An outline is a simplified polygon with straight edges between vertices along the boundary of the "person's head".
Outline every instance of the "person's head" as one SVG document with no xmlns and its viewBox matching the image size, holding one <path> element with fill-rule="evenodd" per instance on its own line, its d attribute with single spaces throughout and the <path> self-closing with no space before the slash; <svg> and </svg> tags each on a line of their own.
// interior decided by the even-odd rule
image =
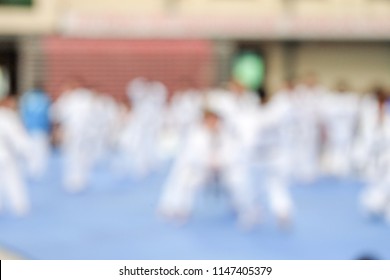
<svg viewBox="0 0 390 280">
<path fill-rule="evenodd" d="M 4 107 L 9 109 L 16 110 L 18 105 L 16 97 L 11 95 L 9 95 L 0 101 L 0 107 Z"/>
<path fill-rule="evenodd" d="M 305 78 L 305 84 L 309 87 L 315 87 L 318 83 L 318 78 L 316 73 L 312 71 L 308 73 Z"/>
<path fill-rule="evenodd" d="M 387 94 L 384 88 L 380 86 L 376 86 L 378 87 L 375 87 L 373 92 L 375 96 L 379 103 L 384 103 L 387 99 Z"/>
<path fill-rule="evenodd" d="M 290 77 L 291 78 L 287 78 L 284 83 L 284 86 L 287 90 L 292 91 L 295 87 L 295 81 L 294 79 Z"/>
<path fill-rule="evenodd" d="M 341 80 L 337 83 L 336 88 L 337 92 L 342 93 L 343 93 L 347 92 L 349 88 L 348 84 L 345 80 Z"/>
<path fill-rule="evenodd" d="M 261 88 L 259 88 L 257 92 L 259 99 L 260 106 L 261 105 L 266 104 L 268 100 L 269 97 L 266 91 L 262 86 Z"/>
<path fill-rule="evenodd" d="M 220 123 L 221 120 L 220 119 L 219 115 L 211 110 L 207 109 L 205 109 L 203 113 L 203 124 L 210 130 L 214 132 L 218 130 Z"/>
<path fill-rule="evenodd" d="M 195 89 L 196 87 L 197 89 L 196 84 L 193 78 L 189 76 L 183 75 L 178 80 L 178 85 L 176 89 L 180 92 L 184 92 L 190 89 Z"/>
<path fill-rule="evenodd" d="M 38 80 L 34 82 L 33 87 L 32 89 L 39 92 L 44 92 L 44 86 L 42 81 Z"/>
<path fill-rule="evenodd" d="M 131 112 L 133 108 L 133 104 L 132 101 L 126 98 L 124 99 L 119 100 L 119 103 L 126 111 Z"/>
<path fill-rule="evenodd" d="M 74 89 L 83 88 L 87 87 L 87 83 L 83 77 L 81 76 L 74 76 L 70 78 L 69 79 L 67 82 L 68 86 L 73 90 Z"/>
<path fill-rule="evenodd" d="M 232 92 L 238 95 L 239 95 L 243 94 L 246 90 L 245 86 L 242 83 L 235 79 L 233 79 L 229 82 L 228 87 L 228 89 Z"/>
<path fill-rule="evenodd" d="M 92 84 L 89 84 L 87 88 L 93 93 L 95 97 L 101 97 L 106 95 L 106 94 L 101 86 L 95 83 L 90 83 Z"/>
<path fill-rule="evenodd" d="M 68 78 L 62 81 L 59 85 L 58 91 L 59 89 L 59 94 L 62 94 L 68 91 L 71 91 L 76 89 L 80 87 L 82 82 L 76 77 L 72 78 Z"/>
</svg>

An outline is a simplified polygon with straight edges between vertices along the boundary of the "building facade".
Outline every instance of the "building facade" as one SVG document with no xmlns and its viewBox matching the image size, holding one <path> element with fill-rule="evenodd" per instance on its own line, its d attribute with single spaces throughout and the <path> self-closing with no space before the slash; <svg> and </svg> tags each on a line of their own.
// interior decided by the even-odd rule
<svg viewBox="0 0 390 280">
<path fill-rule="evenodd" d="M 37 82 L 43 81 L 50 93 L 57 96 L 62 83 L 71 77 L 81 76 L 91 85 L 118 96 L 123 95 L 127 81 L 137 76 L 143 76 L 163 81 L 172 90 L 184 86 L 196 86 L 203 87 L 220 85 L 230 79 L 232 62 L 235 56 L 244 50 L 251 50 L 264 58 L 266 70 L 263 88 L 274 93 L 287 77 L 302 77 L 308 72 L 315 71 L 321 82 L 332 88 L 341 80 L 345 80 L 355 91 L 365 91 L 375 84 L 390 86 L 390 1 L 386 0 L 162 0 L 125 1 L 121 0 L 102 1 L 84 0 L 33 0 L 29 1 L 17 0 L 0 0 L 0 64 L 8 80 L 10 91 L 20 93 Z"/>
</svg>

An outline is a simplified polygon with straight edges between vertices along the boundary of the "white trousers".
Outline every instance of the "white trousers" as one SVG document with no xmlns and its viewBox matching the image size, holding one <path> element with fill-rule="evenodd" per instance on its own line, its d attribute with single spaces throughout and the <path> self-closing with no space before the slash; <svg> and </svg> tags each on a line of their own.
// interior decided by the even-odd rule
<svg viewBox="0 0 390 280">
<path fill-rule="evenodd" d="M 93 165 L 93 157 L 92 153 L 93 149 L 88 145 L 88 141 L 79 135 L 78 136 L 70 137 L 65 141 L 64 146 L 64 157 L 65 161 L 64 172 L 64 182 L 66 190 L 70 192 L 75 193 L 79 192 L 85 189 L 87 182 L 88 176 L 90 175 L 91 169 Z"/>
<path fill-rule="evenodd" d="M 18 216 L 23 216 L 29 213 L 30 208 L 30 204 L 27 193 L 26 187 L 21 174 L 16 163 L 10 162 L 0 162 L 0 212 L 5 205 L 9 205 L 10 209 L 12 213 Z"/>
<path fill-rule="evenodd" d="M 48 158 L 49 158 L 50 150 L 49 138 L 47 134 L 43 132 L 35 132 L 31 134 L 32 147 L 32 151 L 33 155 L 30 168 L 31 173 L 34 178 L 39 178 L 43 176 L 47 168 Z"/>
<path fill-rule="evenodd" d="M 186 216 L 192 213 L 195 199 L 199 191 L 204 189 L 212 175 L 210 171 L 204 168 L 191 168 L 191 166 L 176 166 L 170 176 L 165 186 L 159 206 L 161 211 L 168 216 L 182 215 Z M 254 192 L 247 180 L 247 175 L 244 168 L 237 167 L 235 168 L 228 168 L 221 171 L 221 184 L 227 191 L 231 197 L 233 206 L 237 212 L 240 226 L 245 227 L 249 227 L 257 222 L 259 214 Z"/>
<path fill-rule="evenodd" d="M 387 222 L 390 223 L 390 176 L 388 171 L 390 164 L 390 156 L 389 152 L 383 151 L 383 154 L 377 160 L 376 164 L 373 163 L 375 170 L 372 174 L 367 187 L 362 193 L 360 198 L 360 202 L 362 206 L 365 213 L 369 215 L 377 215 L 384 216 Z"/>
</svg>

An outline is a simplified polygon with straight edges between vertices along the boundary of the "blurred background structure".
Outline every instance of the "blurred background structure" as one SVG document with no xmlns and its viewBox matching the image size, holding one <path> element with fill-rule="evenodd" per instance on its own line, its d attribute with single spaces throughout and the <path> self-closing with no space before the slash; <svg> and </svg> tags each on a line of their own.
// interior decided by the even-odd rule
<svg viewBox="0 0 390 280">
<path fill-rule="evenodd" d="M 1 73 L 6 72 L 12 92 L 22 92 L 30 88 L 37 81 L 43 81 L 51 95 L 58 95 L 58 85 L 70 76 L 88 76 L 87 82 L 115 95 L 123 95 L 123 90 L 131 76 L 142 76 L 161 81 L 171 89 L 181 88 L 184 83 L 202 87 L 220 85 L 230 79 L 230 66 L 238 54 L 249 49 L 258 54 L 265 63 L 264 81 L 262 85 L 267 92 L 274 92 L 287 77 L 299 77 L 310 71 L 318 73 L 320 81 L 332 89 L 341 80 L 347 80 L 354 91 L 365 91 L 375 84 L 390 85 L 390 2 L 385 0 L 186 0 L 100 1 L 78 0 L 1 0 L 0 5 L 0 57 Z M 171 71 L 166 71 L 168 64 Z"/>
<path fill-rule="evenodd" d="M 388 101 L 390 85 L 390 0 L 384 0 L 27 0 L 0 0 L 0 135 L 1 167 L 14 165 L 15 175 L 20 178 L 18 158 L 10 148 L 19 138 L 25 156 L 39 161 L 38 154 L 44 155 L 47 162 L 40 164 L 47 169 L 40 179 L 26 176 L 26 193 L 32 205 L 21 205 L 27 216 L 23 218 L 0 213 L 0 244 L 21 254 L 0 253 L 0 258 L 96 259 L 178 258 L 197 259 L 351 259 L 363 254 L 375 254 L 390 260 L 389 226 L 383 223 L 368 222 L 359 211 L 359 195 L 368 182 L 355 170 L 333 175 L 319 173 L 305 183 L 291 180 L 289 172 L 308 167 L 316 169 L 322 159 L 318 156 L 330 151 L 329 169 L 347 160 L 350 166 L 357 164 L 346 155 L 356 142 L 362 146 L 362 167 L 374 180 L 368 184 L 379 185 L 379 191 L 369 195 L 366 204 L 377 206 L 379 215 L 386 209 L 385 217 L 390 223 L 390 144 L 390 106 Z M 222 170 L 219 153 L 237 151 L 238 165 L 251 171 L 242 171 L 259 189 L 274 179 L 274 185 L 300 186 L 290 192 L 297 211 L 289 234 L 274 228 L 274 218 L 265 219 L 264 227 L 249 233 L 235 231 L 226 198 L 215 190 L 200 200 L 193 223 L 179 229 L 159 222 L 156 213 L 162 187 L 172 168 L 172 161 L 181 151 L 179 147 L 193 123 L 198 125 L 199 135 L 209 141 L 203 154 L 191 146 L 186 147 L 196 159 L 211 165 L 215 184 L 221 183 L 221 169 L 227 176 L 240 169 Z M 142 179 L 127 172 L 123 178 L 107 167 L 112 161 L 98 162 L 101 145 L 111 152 L 128 156 L 125 160 L 142 161 L 154 166 Z M 252 165 L 239 156 L 264 158 L 272 145 L 277 146 L 276 155 L 306 160 L 306 166 L 292 162 L 290 170 L 269 175 L 261 166 L 252 175 Z M 61 174 L 64 165 L 79 177 L 74 180 L 87 188 L 72 196 L 65 192 Z M 224 151 L 220 140 L 232 131 L 221 131 L 224 121 L 237 130 L 242 146 L 228 146 Z M 11 130 L 19 125 L 19 112 L 29 133 L 24 140 Z M 169 152 L 161 166 L 156 158 L 159 144 Z M 275 95 L 273 102 L 259 102 L 254 93 Z M 289 204 L 289 199 L 269 199 L 262 192 L 259 200 L 269 200 Z M 273 168 L 283 168 L 284 161 L 279 159 Z M 259 149 L 252 141 L 267 142 Z M 64 153 L 55 149 L 62 140 Z M 356 98 L 359 93 L 375 93 L 361 98 Z M 64 164 L 69 153 L 72 160 Z M 357 128 L 363 126 L 361 136 Z"/>
</svg>

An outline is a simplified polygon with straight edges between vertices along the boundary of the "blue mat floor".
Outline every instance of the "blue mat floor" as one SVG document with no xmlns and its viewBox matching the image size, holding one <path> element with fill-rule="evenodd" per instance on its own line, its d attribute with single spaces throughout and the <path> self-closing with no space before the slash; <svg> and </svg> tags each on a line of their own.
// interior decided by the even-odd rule
<svg viewBox="0 0 390 280">
<path fill-rule="evenodd" d="M 357 200 L 363 184 L 351 179 L 323 178 L 311 186 L 294 186 L 291 191 L 296 206 L 293 225 L 289 232 L 280 231 L 275 220 L 268 212 L 267 205 L 263 205 L 264 221 L 262 225 L 250 232 L 243 232 L 236 227 L 236 219 L 229 207 L 226 199 L 208 194 L 203 194 L 199 200 L 192 221 L 181 227 L 160 220 L 156 214 L 156 204 L 161 191 L 161 186 L 168 172 L 168 167 L 162 169 L 149 178 L 142 180 L 131 178 L 117 178 L 105 168 L 97 168 L 92 174 L 89 188 L 83 193 L 76 195 L 66 194 L 61 184 L 61 157 L 57 154 L 52 157 L 50 169 L 42 182 L 29 182 L 29 192 L 32 202 L 32 212 L 27 218 L 16 218 L 7 213 L 0 214 L 0 246 L 20 254 L 29 259 L 158 259 L 300 259 L 354 259 L 363 254 L 371 254 L 383 259 L 390 259 L 390 227 L 380 220 L 372 221 L 364 219 L 359 211 Z M 254 177 L 254 181 L 261 183 L 261 178 Z"/>
</svg>

